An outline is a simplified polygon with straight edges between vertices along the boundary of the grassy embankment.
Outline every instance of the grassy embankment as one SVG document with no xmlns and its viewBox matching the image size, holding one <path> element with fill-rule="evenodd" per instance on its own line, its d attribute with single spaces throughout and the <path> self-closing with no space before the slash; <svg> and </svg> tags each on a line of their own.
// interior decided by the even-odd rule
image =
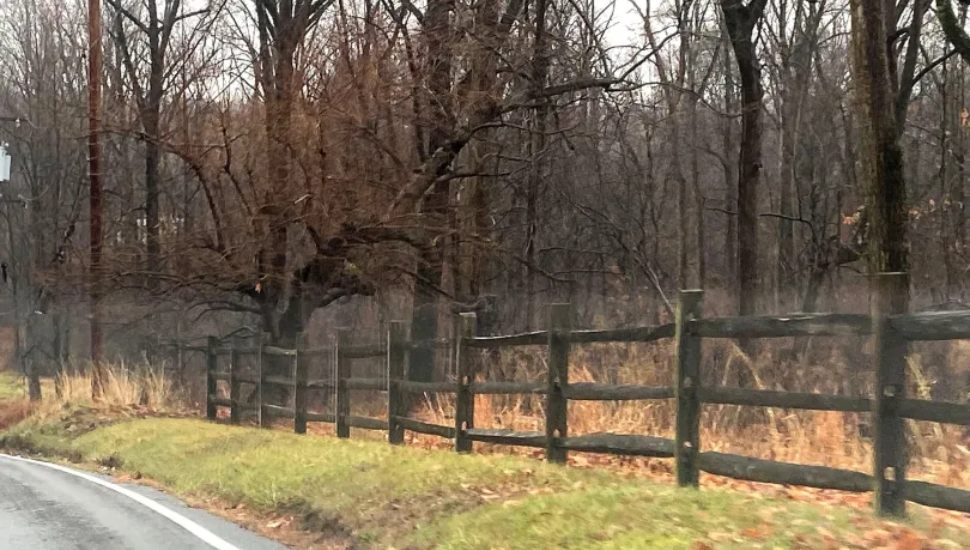
<svg viewBox="0 0 970 550">
<path fill-rule="evenodd" d="M 611 472 L 550 466 L 527 458 L 489 455 L 460 456 L 446 451 L 390 446 L 382 442 L 298 436 L 286 432 L 220 425 L 187 418 L 131 418 L 145 415 L 147 410 L 121 404 L 95 406 L 61 401 L 36 408 L 28 418 L 0 433 L 0 446 L 71 459 L 82 464 L 109 464 L 130 476 L 152 479 L 179 495 L 198 500 L 216 499 L 222 507 L 242 507 L 267 517 L 291 514 L 300 527 L 318 533 L 321 546 L 348 545 L 387 547 L 496 548 L 570 547 L 639 548 L 822 548 L 826 547 L 895 548 L 901 542 L 935 541 L 933 547 L 958 548 L 963 534 L 941 521 L 932 522 L 918 512 L 910 525 L 887 523 L 874 518 L 870 510 L 836 506 L 824 507 L 772 498 L 755 493 L 710 489 L 684 490 Z M 0 387 L 11 380 L 0 377 Z"/>
</svg>

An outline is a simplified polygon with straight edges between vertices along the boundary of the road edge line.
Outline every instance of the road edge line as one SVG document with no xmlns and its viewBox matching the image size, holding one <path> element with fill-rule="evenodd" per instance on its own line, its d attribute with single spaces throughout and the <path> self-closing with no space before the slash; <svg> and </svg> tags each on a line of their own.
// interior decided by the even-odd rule
<svg viewBox="0 0 970 550">
<path fill-rule="evenodd" d="M 119 485 L 90 474 L 52 463 L 0 453 L 0 459 L 4 459 L 41 466 L 69 474 L 108 489 L 140 504 L 167 519 L 205 543 L 217 550 L 242 550 L 218 536 L 198 523 L 152 499 Z"/>
</svg>

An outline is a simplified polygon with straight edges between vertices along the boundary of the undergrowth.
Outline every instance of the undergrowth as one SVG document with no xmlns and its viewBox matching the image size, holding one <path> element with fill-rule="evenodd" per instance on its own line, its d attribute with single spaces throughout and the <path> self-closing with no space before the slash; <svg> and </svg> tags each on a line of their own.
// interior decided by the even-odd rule
<svg viewBox="0 0 970 550">
<path fill-rule="evenodd" d="M 78 372 L 60 374 L 55 380 L 45 380 L 43 386 L 43 400 L 31 404 L 21 390 L 11 392 L 10 387 L 18 388 L 23 385 L 23 380 L 8 373 L 0 373 L 0 394 L 13 397 L 0 397 L 0 429 L 16 425 L 15 433 L 4 433 L 1 438 L 19 437 L 25 432 L 30 432 L 37 436 L 32 443 L 41 451 L 47 435 L 75 434 L 90 431 L 100 426 L 135 417 L 184 414 L 184 403 L 179 393 L 162 373 L 154 369 L 118 364 L 103 367 L 102 390 L 97 398 L 93 398 L 91 374 Z"/>
<path fill-rule="evenodd" d="M 701 444 L 703 449 L 796 463 L 831 466 L 864 472 L 871 470 L 872 441 L 869 414 L 742 407 L 726 405 L 704 405 L 701 417 Z M 742 377 L 750 388 L 863 396 L 871 394 L 871 382 L 861 367 L 855 375 L 831 375 L 849 360 L 834 346 L 827 356 L 814 358 L 818 365 L 809 367 L 806 356 L 780 358 L 778 353 L 763 353 L 753 360 L 732 342 L 705 343 L 705 369 L 718 371 L 716 375 L 707 374 L 704 384 L 734 386 Z M 570 363 L 570 381 L 659 386 L 674 385 L 671 345 L 629 346 L 608 344 L 573 348 Z M 970 490 L 970 432 L 966 427 L 910 421 L 906 423 L 911 457 L 909 477 Z M 675 425 L 675 402 L 671 400 L 615 402 L 570 401 L 568 415 L 569 434 L 576 435 L 605 432 L 673 437 Z M 544 396 L 499 396 L 479 395 L 475 397 L 476 427 L 503 428 L 527 431 L 544 431 Z M 543 348 L 524 350 L 520 348 L 484 354 L 482 360 L 491 366 L 487 375 L 478 377 L 496 380 L 544 380 L 546 367 Z M 447 425 L 453 424 L 454 400 L 446 395 L 421 400 L 414 414 L 424 420 Z M 910 396 L 931 400 L 931 381 L 919 352 L 909 354 Z M 630 468 L 670 470 L 668 460 L 594 457 L 591 462 L 620 464 Z M 536 454 L 531 449 L 479 445 L 475 449 L 485 452 Z M 582 464 L 590 460 L 575 453 L 571 454 Z"/>
</svg>

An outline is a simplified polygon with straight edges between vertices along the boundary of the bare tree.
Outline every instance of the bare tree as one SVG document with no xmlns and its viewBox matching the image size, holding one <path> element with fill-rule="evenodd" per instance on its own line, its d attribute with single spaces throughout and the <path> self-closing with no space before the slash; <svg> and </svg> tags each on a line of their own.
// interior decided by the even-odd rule
<svg viewBox="0 0 970 550">
<path fill-rule="evenodd" d="M 739 71 L 741 84 L 742 132 L 739 157 L 739 176 L 737 186 L 738 244 L 738 302 L 740 315 L 749 315 L 756 312 L 760 289 L 758 270 L 759 240 L 758 191 L 762 166 L 762 130 L 763 91 L 761 68 L 757 55 L 754 32 L 763 17 L 767 0 L 722 0 L 720 5 Z"/>
<path fill-rule="evenodd" d="M 146 257 L 145 267 L 149 286 L 156 286 L 157 276 L 162 270 L 160 259 L 160 191 L 162 143 L 165 138 L 162 119 L 163 103 L 176 83 L 186 84 L 178 78 L 184 74 L 183 65 L 218 15 L 224 3 L 207 2 L 206 7 L 185 11 L 182 0 L 163 0 L 161 4 L 154 0 L 148 0 L 140 7 L 124 0 L 106 0 L 115 12 L 111 33 L 120 56 L 137 110 L 142 129 L 140 137 L 144 142 L 145 151 L 144 158 Z M 199 20 L 181 35 L 177 49 L 173 52 L 173 37 L 178 27 L 191 20 Z"/>
</svg>

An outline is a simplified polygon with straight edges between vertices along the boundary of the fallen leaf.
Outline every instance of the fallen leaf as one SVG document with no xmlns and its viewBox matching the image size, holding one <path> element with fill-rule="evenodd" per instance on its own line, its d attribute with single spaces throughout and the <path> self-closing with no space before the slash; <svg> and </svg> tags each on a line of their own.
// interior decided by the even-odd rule
<svg viewBox="0 0 970 550">
<path fill-rule="evenodd" d="M 895 546 L 894 545 L 895 550 L 922 550 L 927 547 L 925 539 L 914 532 L 910 530 L 906 530 L 897 540 Z"/>
<path fill-rule="evenodd" d="M 766 538 L 770 533 L 770 529 L 765 526 L 758 527 L 752 527 L 746 528 L 741 531 L 741 535 L 746 538 L 750 539 L 759 540 Z"/>
</svg>

